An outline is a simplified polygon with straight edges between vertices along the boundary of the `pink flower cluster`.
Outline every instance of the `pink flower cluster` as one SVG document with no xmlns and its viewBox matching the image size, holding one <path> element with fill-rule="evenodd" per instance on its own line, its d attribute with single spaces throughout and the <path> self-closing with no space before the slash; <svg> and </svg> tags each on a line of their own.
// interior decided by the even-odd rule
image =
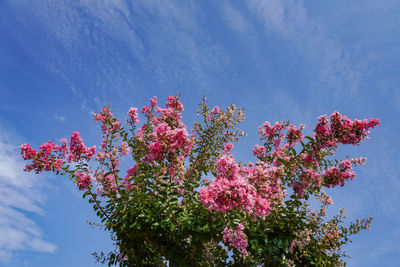
<svg viewBox="0 0 400 267">
<path fill-rule="evenodd" d="M 244 256 L 249 256 L 249 252 L 246 250 L 247 244 L 247 237 L 244 232 L 243 233 L 244 228 L 243 224 L 239 224 L 235 230 L 225 227 L 223 233 L 223 237 L 224 243 L 236 249 Z"/>
<path fill-rule="evenodd" d="M 293 125 L 289 125 L 288 130 L 286 137 L 287 143 L 290 145 L 288 146 L 294 147 L 296 146 L 298 142 L 303 140 L 304 136 L 302 132 L 303 128 L 304 130 L 304 126 L 302 123 L 299 128 L 297 128 Z"/>
<path fill-rule="evenodd" d="M 365 162 L 363 157 L 359 159 L 354 159 L 350 160 L 348 159 L 344 160 L 338 165 L 330 167 L 322 172 L 322 175 L 311 169 L 304 169 L 300 175 L 298 181 L 293 181 L 292 186 L 293 192 L 303 199 L 305 191 L 313 186 L 320 188 L 322 185 L 329 188 L 334 187 L 339 185 L 343 186 L 345 181 L 349 179 L 354 180 L 355 174 L 352 170 L 352 162 L 361 163 Z"/>
<path fill-rule="evenodd" d="M 319 117 L 319 121 L 316 126 L 314 130 L 314 135 L 318 142 L 321 143 L 322 147 L 336 147 L 339 143 L 346 144 L 350 144 L 357 145 L 369 134 L 369 130 L 380 124 L 379 120 L 374 118 L 353 121 L 337 112 L 333 112 L 329 118 L 325 115 Z"/>
<path fill-rule="evenodd" d="M 99 170 L 94 173 L 94 176 L 98 185 L 97 190 L 98 194 L 101 195 L 105 192 L 105 196 L 106 196 L 112 192 L 118 193 L 118 190 L 116 181 L 116 177 L 114 174 L 107 172 L 103 170 Z"/>
<path fill-rule="evenodd" d="M 256 165 L 250 164 L 242 168 L 241 172 L 252 185 L 256 188 L 258 199 L 260 203 L 264 202 L 268 202 L 269 208 L 261 208 L 265 205 L 256 205 L 256 209 L 255 214 L 260 216 L 267 215 L 272 208 L 279 205 L 286 195 L 286 193 L 281 187 L 281 178 L 283 177 L 284 173 L 282 168 L 272 167 L 267 162 L 259 161 Z"/>
<path fill-rule="evenodd" d="M 228 152 L 235 147 L 234 146 L 232 143 L 226 143 L 228 144 L 224 145 L 223 150 L 226 154 Z"/>
<path fill-rule="evenodd" d="M 190 151 L 193 144 L 188 137 L 187 131 L 185 127 L 181 127 L 173 129 L 165 122 L 160 122 L 162 123 L 153 126 L 153 133 L 149 134 L 149 138 L 154 142 L 149 145 L 149 155 L 151 160 L 161 160 L 165 158 L 169 153 L 173 153 L 178 151 L 182 151 L 186 156 Z"/>
<path fill-rule="evenodd" d="M 74 131 L 70 139 L 70 153 L 68 156 L 68 162 L 77 162 L 83 157 L 88 161 L 91 159 L 96 152 L 96 147 L 94 146 L 87 148 L 84 144 L 83 140 L 80 136 L 80 135 L 78 131 Z"/>
<path fill-rule="evenodd" d="M 126 191 L 129 192 L 130 192 L 133 186 L 132 181 L 133 178 L 137 176 L 138 172 L 138 166 L 136 163 L 134 166 L 126 170 L 127 174 L 124 178 L 121 184 L 124 185 Z"/>
<path fill-rule="evenodd" d="M 100 121 L 102 124 L 101 128 L 103 133 L 107 135 L 115 134 L 121 127 L 121 122 L 114 117 L 112 113 L 110 107 L 106 106 L 101 109 L 100 113 L 97 114 L 93 114 L 95 122 L 96 121 Z"/>
<path fill-rule="evenodd" d="M 52 140 L 38 147 L 42 150 L 38 152 L 36 150 L 31 148 L 29 144 L 24 144 L 20 146 L 21 154 L 24 160 L 32 160 L 32 164 L 27 164 L 24 169 L 24 171 L 30 172 L 33 170 L 37 173 L 44 171 L 53 171 L 60 170 L 63 164 L 62 160 L 65 156 L 68 150 L 66 146 L 66 139 L 61 139 L 63 145 L 60 146 L 52 143 Z"/>
<path fill-rule="evenodd" d="M 265 157 L 266 155 L 266 148 L 264 146 L 256 145 L 253 148 L 253 155 L 257 157 Z"/>
<path fill-rule="evenodd" d="M 121 142 L 120 147 L 119 145 L 118 150 L 121 156 L 125 156 L 129 154 L 130 148 L 127 144 L 126 142 Z"/>
<path fill-rule="evenodd" d="M 303 140 L 304 136 L 302 132 L 304 126 L 302 123 L 299 128 L 287 122 L 284 123 L 280 122 L 276 122 L 273 126 L 267 121 L 260 126 L 258 131 L 261 136 L 260 140 L 266 139 L 270 142 L 274 143 L 275 147 L 280 147 L 281 141 L 285 138 L 288 146 L 295 147 L 298 142 Z M 288 130 L 285 136 L 282 131 L 286 129 Z"/>
<path fill-rule="evenodd" d="M 271 203 L 276 201 L 277 199 L 281 199 L 283 195 L 280 188 L 280 180 L 276 174 L 280 172 L 275 168 L 269 168 L 266 164 L 261 164 L 254 166 L 248 166 L 241 168 L 237 165 L 232 155 L 224 155 L 218 160 L 217 167 L 217 177 L 207 186 L 199 191 L 199 197 L 205 207 L 210 210 L 214 210 L 223 213 L 234 209 L 238 209 L 248 214 L 263 217 L 268 215 L 271 209 Z"/>
<path fill-rule="evenodd" d="M 112 124 L 111 120 L 113 117 L 113 115 L 110 108 L 107 106 L 106 106 L 102 108 L 99 114 L 93 114 L 95 122 L 96 121 L 100 121 L 102 124 L 101 128 L 104 134 L 105 133 L 106 134 L 111 132 L 118 126 L 118 122 L 117 124 L 114 123 L 113 127 L 110 127 L 111 122 Z"/>
<path fill-rule="evenodd" d="M 77 185 L 80 190 L 84 190 L 88 188 L 92 182 L 92 178 L 90 177 L 89 172 L 83 173 L 78 171 L 78 172 L 75 173 L 75 176 L 77 181 Z"/>
<path fill-rule="evenodd" d="M 139 121 L 138 117 L 137 108 L 135 108 L 131 107 L 128 112 L 127 115 L 129 116 L 128 123 L 129 124 L 133 125 L 138 123 Z"/>
<path fill-rule="evenodd" d="M 283 161 L 289 162 L 291 158 L 287 153 L 288 147 L 295 147 L 297 143 L 303 140 L 304 136 L 302 132 L 304 125 L 302 125 L 298 128 L 288 122 L 283 123 L 281 122 L 276 122 L 273 127 L 267 120 L 260 126 L 258 131 L 261 136 L 259 140 L 266 140 L 264 147 L 259 145 L 254 146 L 253 150 L 253 154 L 258 157 L 265 157 L 267 152 L 266 145 L 272 152 L 268 155 L 272 156 L 272 164 L 276 166 L 281 166 Z M 282 133 L 285 129 L 287 130 L 286 134 Z M 286 142 L 282 144 L 284 138 Z"/>
<path fill-rule="evenodd" d="M 362 157 L 358 158 L 352 158 L 351 161 L 352 164 L 359 164 L 364 165 L 367 159 L 365 157 Z"/>
<path fill-rule="evenodd" d="M 170 175 L 173 175 L 183 168 L 183 163 L 189 154 L 195 142 L 189 137 L 186 126 L 182 121 L 182 114 L 183 106 L 178 97 L 170 96 L 165 104 L 167 108 L 161 108 L 157 106 L 156 98 L 151 101 L 151 105 L 145 111 L 151 118 L 151 125 L 152 131 L 146 134 L 146 124 L 138 131 L 138 139 L 142 141 L 147 141 L 148 154 L 143 157 L 144 162 L 162 162 L 167 159 L 166 166 Z M 155 113 L 152 112 L 155 108 Z"/>
<path fill-rule="evenodd" d="M 333 204 L 333 202 L 332 198 L 328 196 L 325 192 L 322 192 L 318 197 L 318 198 L 321 202 L 323 205 L 327 206 Z"/>
<path fill-rule="evenodd" d="M 336 243 L 339 242 L 340 238 L 342 237 L 342 233 L 336 229 L 329 231 L 328 231 L 325 235 L 323 239 L 324 245 L 328 247 L 333 246 L 335 246 Z"/>
<path fill-rule="evenodd" d="M 215 115 L 220 113 L 220 108 L 217 106 L 215 106 L 208 115 L 207 118 L 208 120 L 212 120 L 210 119 Z"/>
<path fill-rule="evenodd" d="M 304 191 L 310 188 L 312 185 L 317 187 L 321 187 L 321 175 L 313 170 L 311 169 L 305 169 L 301 174 L 298 181 L 293 182 L 292 186 L 293 190 L 296 194 L 302 198 L 304 195 Z"/>
<path fill-rule="evenodd" d="M 346 159 L 341 162 L 339 166 L 335 166 L 331 167 L 324 171 L 323 172 L 323 184 L 328 187 L 333 187 L 337 185 L 343 186 L 344 185 L 344 181 L 349 179 L 353 180 L 355 176 L 355 174 L 352 170 L 352 165 L 351 160 Z"/>
<path fill-rule="evenodd" d="M 276 122 L 274 126 L 273 126 L 267 121 L 266 121 L 259 127 L 258 132 L 261 135 L 260 140 L 267 139 L 269 143 L 270 142 L 274 144 L 274 146 L 278 148 L 280 145 L 284 137 L 283 133 L 281 131 L 285 129 L 287 126 L 287 124 L 283 124 L 280 122 Z"/>
<path fill-rule="evenodd" d="M 68 162 L 77 162 L 83 159 L 88 162 L 95 153 L 96 146 L 87 148 L 84 144 L 82 139 L 77 131 L 74 131 L 70 139 L 70 146 L 68 150 L 67 139 L 61 139 L 60 141 L 63 145 L 56 145 L 51 140 L 39 146 L 40 151 L 38 152 L 34 149 L 31 148 L 29 144 L 24 144 L 20 146 L 21 153 L 24 160 L 32 160 L 32 164 L 27 164 L 24 170 L 29 172 L 33 170 L 37 173 L 44 171 L 60 171 L 66 158 Z M 77 180 L 77 186 L 82 190 L 88 188 L 92 180 L 88 173 L 75 172 L 75 176 Z"/>
<path fill-rule="evenodd" d="M 174 96 L 168 96 L 168 101 L 166 103 L 166 108 L 171 108 L 171 110 L 178 112 L 182 112 L 184 110 L 183 105 L 180 101 L 178 97 Z"/>
</svg>

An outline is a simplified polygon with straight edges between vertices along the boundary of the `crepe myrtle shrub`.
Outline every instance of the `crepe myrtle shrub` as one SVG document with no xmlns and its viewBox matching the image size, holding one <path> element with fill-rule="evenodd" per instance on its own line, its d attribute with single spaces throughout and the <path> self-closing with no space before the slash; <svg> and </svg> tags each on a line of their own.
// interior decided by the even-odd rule
<svg viewBox="0 0 400 267">
<path fill-rule="evenodd" d="M 260 143 L 253 147 L 254 162 L 238 162 L 231 151 L 234 143 L 245 133 L 237 128 L 237 124 L 244 120 L 244 112 L 233 105 L 224 110 L 216 106 L 210 109 L 205 98 L 199 105 L 200 122 L 194 122 L 190 134 L 182 120 L 183 106 L 178 96 L 169 96 L 164 108 L 159 107 L 157 97 L 151 98 L 150 105 L 142 107 L 140 119 L 138 108 L 129 108 L 125 125 L 114 116 L 110 107 L 105 105 L 93 118 L 100 124 L 102 141 L 100 146 L 87 147 L 76 130 L 68 141 L 62 138 L 57 145 L 52 140 L 41 145 L 37 151 L 25 143 L 20 147 L 23 158 L 32 162 L 26 166 L 25 171 L 52 171 L 62 175 L 69 175 L 92 205 L 100 220 L 97 224 L 109 231 L 116 249 L 108 253 L 93 253 L 98 261 L 109 265 L 134 266 L 345 266 L 345 254 L 340 248 L 349 241 L 350 236 L 368 228 L 372 218 L 364 219 L 344 225 L 344 209 L 332 217 L 327 217 L 326 209 L 333 201 L 323 190 L 343 185 L 354 178 L 353 165 L 365 163 L 365 158 L 336 160 L 333 156 L 339 145 L 357 145 L 369 135 L 369 130 L 380 124 L 378 119 L 351 120 L 337 112 L 319 117 L 312 136 L 303 136 L 304 124 L 297 127 L 289 122 L 264 123 L 259 127 Z M 129 158 L 131 163 L 126 171 L 121 168 L 120 161 L 123 156 Z M 319 199 L 320 209 L 312 210 L 309 203 L 313 199 Z"/>
</svg>

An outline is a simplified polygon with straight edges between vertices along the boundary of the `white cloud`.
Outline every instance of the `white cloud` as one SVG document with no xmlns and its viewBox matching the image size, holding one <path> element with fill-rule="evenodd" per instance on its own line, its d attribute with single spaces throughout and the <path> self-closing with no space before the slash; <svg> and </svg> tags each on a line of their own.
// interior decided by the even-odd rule
<svg viewBox="0 0 400 267">
<path fill-rule="evenodd" d="M 65 121 L 65 117 L 60 115 L 56 113 L 55 113 L 53 117 L 54 117 L 54 119 L 60 122 L 64 122 Z"/>
<path fill-rule="evenodd" d="M 251 26 L 250 24 L 237 9 L 230 5 L 225 2 L 224 3 L 222 7 L 222 11 L 224 16 L 224 18 L 227 22 L 228 25 L 234 30 L 240 33 L 246 33 L 250 30 Z"/>
<path fill-rule="evenodd" d="M 55 252 L 56 246 L 44 240 L 39 226 L 28 216 L 29 212 L 40 214 L 44 213 L 40 206 L 44 199 L 40 191 L 43 186 L 44 179 L 38 176 L 28 175 L 23 172 L 24 164 L 18 152 L 18 147 L 15 140 L 15 136 L 0 128 L 0 237 L 0 261 L 6 262 L 11 260 L 14 251 L 21 250 L 30 250 L 40 252 Z"/>
<path fill-rule="evenodd" d="M 30 56 L 66 83 L 75 97 L 84 103 L 83 107 L 91 109 L 88 102 L 96 96 L 103 102 L 111 97 L 119 97 L 124 99 L 143 90 L 137 85 L 141 83 L 142 76 L 137 74 L 142 71 L 151 75 L 153 80 L 168 88 L 180 83 L 184 86 L 198 85 L 198 91 L 208 87 L 209 79 L 204 78 L 210 73 L 224 72 L 224 67 L 230 61 L 218 44 L 212 42 L 199 23 L 204 19 L 204 14 L 198 9 L 196 1 L 107 1 L 103 0 L 67 1 L 45 1 L 9 0 L 9 6 L 17 16 L 17 22 L 28 32 L 33 32 L 42 38 L 35 38 L 37 42 L 26 45 L 28 38 L 15 32 L 15 37 Z"/>
<path fill-rule="evenodd" d="M 315 70 L 320 78 L 317 82 L 327 84 L 337 89 L 338 93 L 345 89 L 350 91 L 354 94 L 358 88 L 360 77 L 360 66 L 355 66 L 341 46 L 340 42 L 328 36 L 324 27 L 314 22 L 308 15 L 302 1 L 296 0 L 248 0 L 247 3 L 249 8 L 262 22 L 267 32 L 276 34 L 295 48 L 311 63 L 315 65 Z"/>
</svg>

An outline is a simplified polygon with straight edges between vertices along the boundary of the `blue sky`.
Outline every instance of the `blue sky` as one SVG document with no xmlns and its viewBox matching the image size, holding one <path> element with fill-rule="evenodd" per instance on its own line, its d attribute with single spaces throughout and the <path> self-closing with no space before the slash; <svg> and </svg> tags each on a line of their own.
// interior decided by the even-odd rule
<svg viewBox="0 0 400 267">
<path fill-rule="evenodd" d="M 226 106 L 232 103 L 247 108 L 247 120 L 242 126 L 249 134 L 234 148 L 238 158 L 244 161 L 253 160 L 250 149 L 258 141 L 257 128 L 264 121 L 288 120 L 307 124 L 306 133 L 310 133 L 319 115 L 331 113 L 336 110 L 352 118 L 380 117 L 382 123 L 360 147 L 341 149 L 339 156 L 367 156 L 367 165 L 357 169 L 357 178 L 342 188 L 329 191 L 335 202 L 331 212 L 345 206 L 349 219 L 373 216 L 372 230 L 363 232 L 345 249 L 351 257 L 348 266 L 398 266 L 400 233 L 398 226 L 400 222 L 400 158 L 399 154 L 400 72 L 400 2 L 395 0 L 310 1 L 284 0 L 214 1 L 127 1 L 119 0 L 53 1 L 5 0 L 0 3 L 0 266 L 96 266 L 90 252 L 111 250 L 111 242 L 107 233 L 89 227 L 85 220 L 95 220 L 94 213 L 75 186 L 66 178 L 48 174 L 38 176 L 24 173 L 17 147 L 23 142 L 37 146 L 51 139 L 68 138 L 74 130 L 79 130 L 87 145 L 98 144 L 99 131 L 89 115 L 105 104 L 111 104 L 116 114 L 123 117 L 130 106 L 142 107 L 155 94 L 162 100 L 180 91 L 185 108 L 184 119 L 189 124 L 195 117 L 196 106 L 204 93 L 212 105 Z"/>
</svg>

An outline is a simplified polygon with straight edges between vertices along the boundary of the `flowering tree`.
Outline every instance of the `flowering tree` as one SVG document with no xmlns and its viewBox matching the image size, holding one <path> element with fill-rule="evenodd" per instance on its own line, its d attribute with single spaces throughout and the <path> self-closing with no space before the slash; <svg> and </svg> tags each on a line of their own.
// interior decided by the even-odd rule
<svg viewBox="0 0 400 267">
<path fill-rule="evenodd" d="M 343 210 L 332 218 L 327 218 L 325 209 L 333 201 L 322 189 L 341 186 L 356 176 L 351 166 L 365 163 L 365 158 L 337 160 L 332 157 L 340 144 L 358 145 L 369 134 L 369 130 L 380 124 L 378 119 L 352 120 L 337 113 L 320 117 L 312 135 L 304 137 L 302 131 L 304 126 L 297 127 L 288 122 L 264 123 L 259 127 L 260 143 L 254 146 L 255 163 L 237 162 L 231 152 L 232 144 L 245 134 L 235 126 L 244 119 L 243 110 L 232 105 L 225 110 L 215 107 L 210 110 L 204 97 L 198 112 L 202 117 L 201 122 L 194 122 L 192 132 L 188 134 L 187 127 L 182 121 L 183 106 L 178 96 L 170 96 L 164 108 L 159 107 L 156 96 L 141 111 L 144 121 L 140 127 L 137 107 L 129 109 L 125 128 L 112 112 L 109 106 L 103 107 L 99 113 L 94 115 L 94 120 L 101 124 L 102 142 L 100 147 L 86 147 L 78 131 L 73 132 L 68 145 L 67 139 L 60 139 L 60 146 L 50 141 L 40 146 L 38 151 L 25 144 L 20 147 L 23 159 L 32 161 L 26 166 L 25 171 L 52 171 L 62 175 L 67 174 L 89 200 L 106 230 L 110 232 L 117 249 L 107 254 L 94 254 L 99 262 L 124 266 L 229 266 L 338 266 L 344 264 L 344 254 L 340 247 L 349 241 L 349 236 L 369 227 L 371 218 L 360 220 L 345 227 L 343 223 L 345 218 Z M 132 165 L 125 172 L 121 169 L 120 160 L 123 156 L 132 159 Z M 315 197 L 321 201 L 320 209 L 313 211 L 308 203 L 309 197 Z"/>
</svg>

